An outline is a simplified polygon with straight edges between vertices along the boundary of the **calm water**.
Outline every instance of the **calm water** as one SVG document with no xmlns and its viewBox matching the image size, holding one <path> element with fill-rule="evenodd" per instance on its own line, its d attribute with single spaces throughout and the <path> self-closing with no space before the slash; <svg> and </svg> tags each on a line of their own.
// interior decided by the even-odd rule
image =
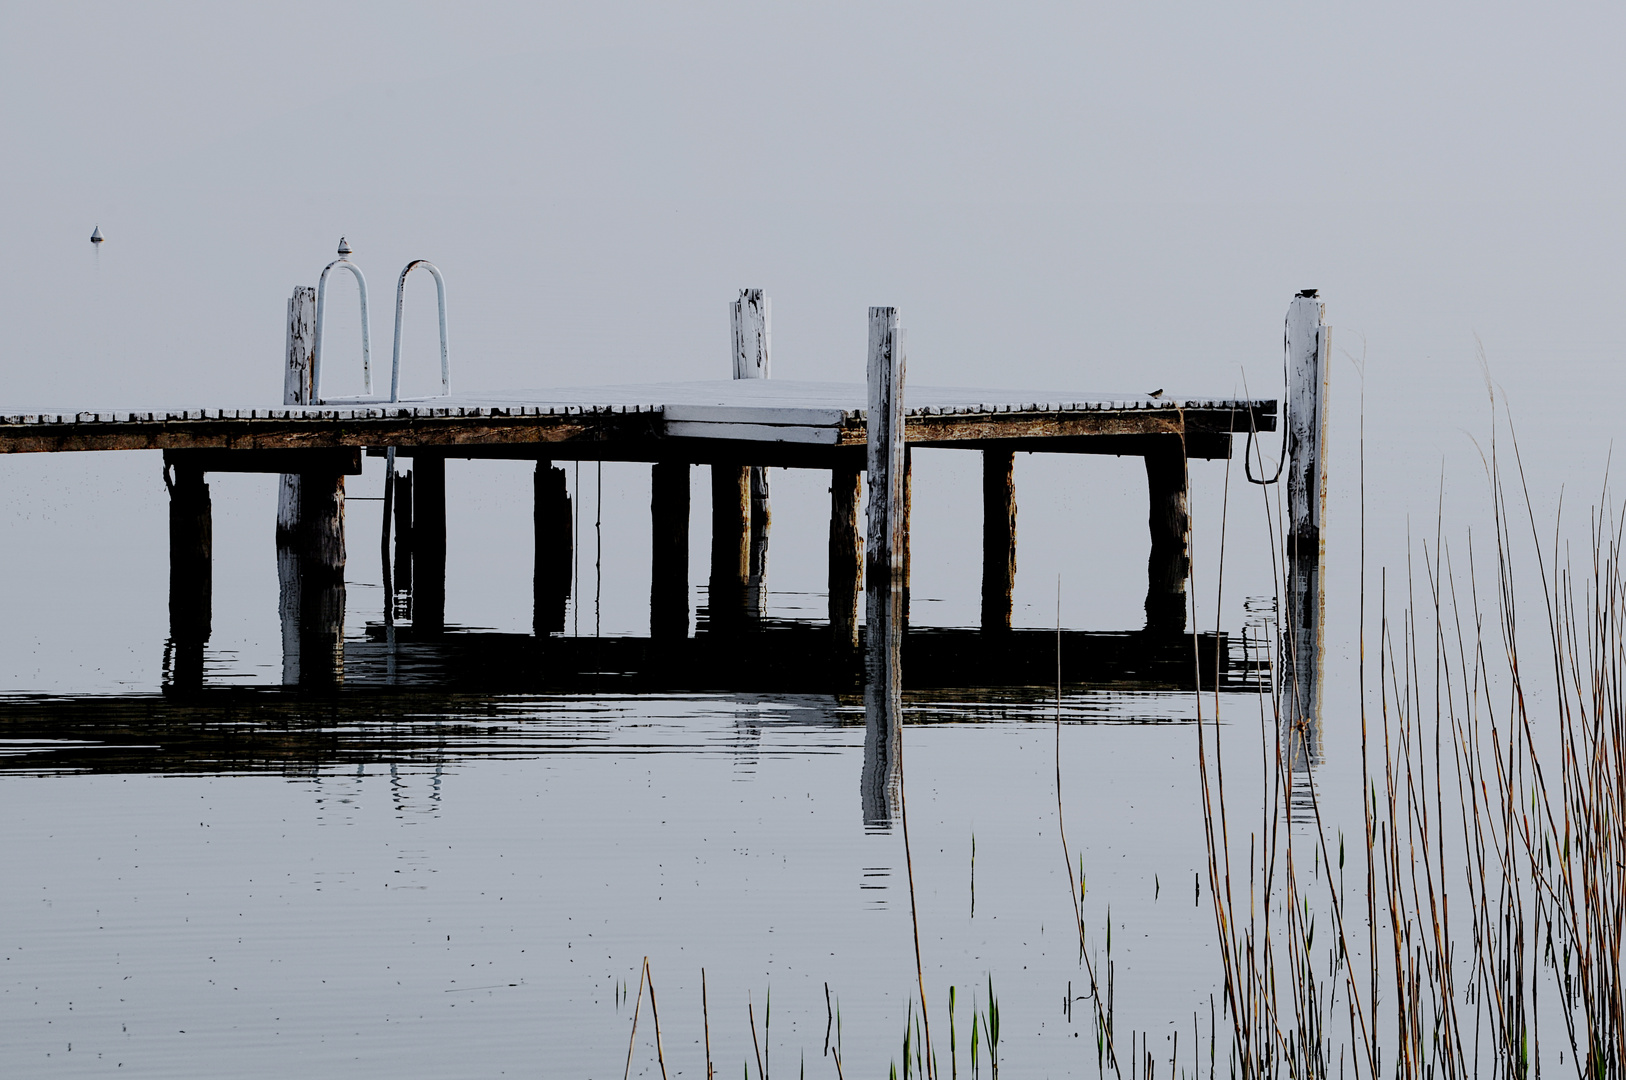
<svg viewBox="0 0 1626 1080">
<path fill-rule="evenodd" d="M 0 708 L 0 911 L 0 1070 L 9 1075 L 609 1076 L 625 1067 L 633 991 L 646 955 L 656 982 L 668 1074 L 704 1076 L 702 968 L 717 1069 L 755 1062 L 747 1004 L 753 1005 L 769 1068 L 829 1075 L 825 986 L 839 1004 L 849 1074 L 874 1075 L 898 1057 L 916 972 L 902 829 L 866 823 L 860 792 L 865 730 L 861 701 L 828 693 L 489 694 L 381 687 L 374 662 L 383 601 L 378 563 L 379 462 L 350 484 L 349 687 L 337 700 L 284 697 L 268 478 L 215 478 L 215 619 L 199 701 L 165 701 L 165 518 L 152 454 L 6 461 L 15 499 L 0 524 L 14 569 L 0 680 L 11 695 Z M 906 702 L 905 771 L 922 956 L 939 1060 L 947 1064 L 946 988 L 955 985 L 961 1068 L 973 995 L 1001 999 L 1001 1060 L 1018 1075 L 1093 1075 L 1097 1057 L 1084 992 L 1058 824 L 1054 688 L 918 690 Z M 1205 1045 L 1219 973 L 1206 892 L 1193 693 L 1133 680 L 1065 688 L 1059 749 L 1069 845 L 1087 880 L 1085 915 L 1100 962 L 1112 923 L 1112 989 L 1119 1029 L 1148 1031 L 1153 1054 L 1190 1061 L 1194 1023 Z M 1070 630 L 1135 630 L 1144 588 L 1144 481 L 1138 461 L 1020 458 L 1021 539 L 1017 624 L 1040 629 L 1061 620 Z M 510 641 L 530 626 L 529 472 L 519 465 L 453 463 L 447 620 Z M 575 635 L 642 634 L 647 616 L 647 468 L 607 465 L 570 475 L 579 513 Z M 1325 750 L 1318 774 L 1331 836 L 1358 789 L 1355 676 L 1359 521 L 1352 377 L 1335 446 Z M 1198 624 L 1239 633 L 1273 580 L 1258 491 L 1204 462 L 1193 475 Z M 1369 437 L 1371 565 L 1402 566 L 1411 513 L 1431 522 L 1442 459 L 1463 520 L 1475 520 L 1471 440 L 1389 416 Z M 916 472 L 915 622 L 960 627 L 976 621 L 978 524 L 960 513 L 975 459 L 922 453 Z M 817 473 L 775 473 L 771 608 L 782 619 L 817 619 L 823 608 L 824 485 Z M 1235 843 L 1260 831 L 1266 727 L 1253 692 L 1220 695 Z M 697 468 L 691 579 L 699 603 L 706 562 L 706 475 Z M 659 1075 L 647 1001 L 631 1062 L 638 1075 Z M 1539 486 L 1567 469 L 1551 444 L 1526 451 Z M 1226 582 L 1215 596 L 1221 514 L 1226 520 Z"/>
</svg>

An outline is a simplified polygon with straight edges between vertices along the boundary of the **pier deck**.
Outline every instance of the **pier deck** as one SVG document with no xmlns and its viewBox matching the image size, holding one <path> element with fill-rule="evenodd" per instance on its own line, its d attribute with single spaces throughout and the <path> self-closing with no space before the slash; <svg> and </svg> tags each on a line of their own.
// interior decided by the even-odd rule
<svg viewBox="0 0 1626 1080">
<path fill-rule="evenodd" d="M 277 451 L 263 460 L 268 471 L 300 471 L 284 454 L 295 450 L 383 448 L 442 450 L 447 456 L 574 460 L 737 462 L 754 465 L 863 468 L 867 434 L 865 384 L 756 379 L 499 392 L 385 402 L 351 398 L 304 406 L 16 414 L 0 416 L 0 453 L 160 449 L 168 451 Z M 1278 404 L 1273 400 L 1175 399 L 1143 396 L 945 388 L 910 385 L 906 396 L 905 437 L 908 446 L 1136 455 L 1184 434 L 1187 458 L 1228 458 L 1232 433 L 1275 430 Z M 241 471 L 257 462 L 212 453 L 198 460 L 206 471 Z"/>
</svg>

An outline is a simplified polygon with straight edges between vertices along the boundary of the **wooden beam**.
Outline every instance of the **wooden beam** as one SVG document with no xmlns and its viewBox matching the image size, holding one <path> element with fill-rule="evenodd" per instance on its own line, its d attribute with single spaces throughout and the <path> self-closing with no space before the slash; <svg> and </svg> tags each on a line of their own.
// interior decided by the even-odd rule
<svg viewBox="0 0 1626 1080">
<path fill-rule="evenodd" d="M 735 630 L 744 622 L 750 568 L 752 499 L 750 480 L 751 470 L 747 466 L 716 464 L 710 467 L 711 482 L 712 532 L 711 565 L 708 587 L 708 618 L 711 627 L 718 630 Z"/>
<path fill-rule="evenodd" d="M 690 467 L 684 462 L 656 462 L 652 468 L 651 503 L 652 535 L 651 587 L 651 638 L 664 641 L 687 638 L 689 627 L 688 547 L 690 499 Z"/>
<path fill-rule="evenodd" d="M 279 473 L 296 476 L 303 473 L 316 473 L 328 475 L 361 475 L 363 471 L 361 447 L 318 449 L 227 450 L 221 449 L 173 449 L 163 451 L 165 463 L 185 467 L 206 473 Z"/>
<path fill-rule="evenodd" d="M 445 630 L 447 542 L 446 490 L 446 463 L 444 457 L 425 453 L 419 455 L 414 462 L 413 588 L 413 629 L 419 635 L 436 636 Z"/>
<path fill-rule="evenodd" d="M 1014 452 L 986 449 L 983 453 L 983 557 L 981 603 L 981 626 L 984 632 L 1008 632 L 1012 627 L 1013 591 L 1016 568 L 1016 505 L 1014 485 Z"/>
<path fill-rule="evenodd" d="M 537 637 L 564 632 L 570 595 L 573 546 L 573 525 L 572 506 L 564 470 L 553 466 L 550 462 L 540 461 L 537 465 L 534 480 L 534 522 L 535 544 L 533 584 L 534 600 L 533 630 Z"/>
<path fill-rule="evenodd" d="M 1190 568 L 1189 546 L 1190 522 L 1187 495 L 1187 467 L 1179 439 L 1171 438 L 1164 446 L 1146 455 L 1144 460 L 1148 480 L 1150 551 L 1148 559 L 1148 581 L 1145 609 L 1148 629 L 1159 632 L 1184 632 L 1187 616 L 1187 580 Z"/>
<path fill-rule="evenodd" d="M 831 509 L 828 548 L 828 614 L 833 645 L 837 650 L 856 649 L 859 643 L 859 601 L 862 579 L 864 541 L 860 526 L 861 472 L 855 468 L 833 470 L 831 474 Z"/>
</svg>

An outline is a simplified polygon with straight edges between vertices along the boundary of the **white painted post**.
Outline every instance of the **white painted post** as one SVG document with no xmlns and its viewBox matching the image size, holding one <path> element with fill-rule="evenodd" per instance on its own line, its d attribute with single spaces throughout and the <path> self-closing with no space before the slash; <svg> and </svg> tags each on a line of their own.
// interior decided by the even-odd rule
<svg viewBox="0 0 1626 1080">
<path fill-rule="evenodd" d="M 1325 319 L 1325 305 L 1314 289 L 1306 289 L 1291 301 L 1284 332 L 1288 367 L 1288 572 L 1283 658 L 1284 721 L 1291 726 L 1289 745 L 1295 768 L 1307 768 L 1319 754 L 1318 691 L 1321 679 L 1322 655 L 1324 541 L 1322 532 L 1327 492 L 1325 457 L 1330 344 L 1330 330 Z"/>
<path fill-rule="evenodd" d="M 901 779 L 901 648 L 904 624 L 905 548 L 905 427 L 904 423 L 905 339 L 896 308 L 878 307 L 869 310 L 868 396 L 867 423 L 869 496 L 865 562 L 866 628 L 866 742 L 861 787 L 865 823 L 882 826 L 890 821 L 898 803 Z"/>
<path fill-rule="evenodd" d="M 771 302 L 760 289 L 742 289 L 738 300 L 731 303 L 733 354 L 733 378 L 738 379 L 765 379 L 770 377 L 771 357 Z M 767 612 L 767 558 L 771 514 L 767 468 L 753 465 L 749 470 L 750 501 L 749 554 L 745 595 L 747 618 L 759 621 Z"/>
</svg>

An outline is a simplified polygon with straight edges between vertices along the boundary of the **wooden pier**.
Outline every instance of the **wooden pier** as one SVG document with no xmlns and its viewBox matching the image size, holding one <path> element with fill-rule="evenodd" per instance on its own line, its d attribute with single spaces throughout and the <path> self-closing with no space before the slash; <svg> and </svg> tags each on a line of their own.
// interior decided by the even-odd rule
<svg viewBox="0 0 1626 1080">
<path fill-rule="evenodd" d="M 872 634 L 901 635 L 907 624 L 910 471 L 914 448 L 959 449 L 983 455 L 982 634 L 1008 634 L 1017 561 L 1014 452 L 1136 456 L 1145 460 L 1149 502 L 1147 630 L 1181 635 L 1186 629 L 1189 533 L 1187 460 L 1229 458 L 1238 435 L 1276 430 L 1278 402 L 1114 393 L 1008 391 L 920 386 L 906 382 L 900 319 L 893 308 L 872 308 L 868 382 L 802 382 L 770 378 L 768 308 L 759 291 L 745 291 L 734 305 L 734 378 L 703 382 L 510 391 L 389 401 L 348 398 L 314 402 L 310 333 L 315 290 L 301 288 L 290 302 L 285 402 L 267 407 L 0 416 L 0 453 L 162 450 L 170 499 L 171 611 L 175 655 L 198 669 L 210 628 L 211 529 L 208 473 L 283 473 L 278 526 L 286 650 L 295 657 L 289 682 L 318 686 L 343 678 L 345 477 L 360 474 L 364 455 L 388 455 L 411 468 L 388 485 L 396 547 L 383 558 L 395 585 L 386 604 L 419 641 L 445 630 L 445 462 L 448 457 L 534 460 L 536 635 L 562 633 L 571 585 L 571 497 L 558 463 L 576 461 L 648 462 L 652 467 L 650 638 L 656 643 L 690 636 L 689 537 L 691 474 L 696 465 L 710 469 L 712 542 L 706 633 L 744 633 L 763 620 L 769 513 L 768 468 L 820 469 L 830 473 L 828 635 L 833 646 L 852 650 L 866 617 Z M 1324 483 L 1319 428 L 1293 441 L 1295 487 Z M 1318 346 L 1294 374 L 1324 385 L 1326 349 Z M 1297 320 L 1324 330 L 1313 293 L 1294 299 Z M 883 620 L 888 590 L 899 593 L 894 621 Z M 1319 536 L 1299 529 L 1295 543 L 1319 546 Z M 860 532 L 867 476 L 869 536 Z"/>
</svg>

